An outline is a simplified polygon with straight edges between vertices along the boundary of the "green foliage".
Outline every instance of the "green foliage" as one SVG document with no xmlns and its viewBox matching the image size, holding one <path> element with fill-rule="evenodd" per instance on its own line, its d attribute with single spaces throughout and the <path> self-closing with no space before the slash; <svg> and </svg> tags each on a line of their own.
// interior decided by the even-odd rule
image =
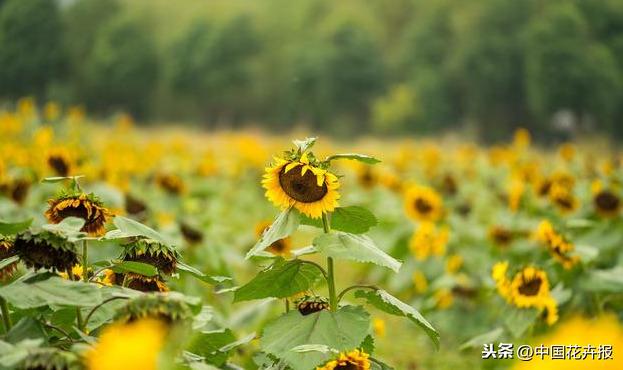
<svg viewBox="0 0 623 370">
<path fill-rule="evenodd" d="M 377 225 L 378 221 L 372 212 L 363 207 L 357 206 L 349 206 L 347 207 L 337 207 L 331 215 L 330 220 L 331 229 L 356 234 L 361 234 L 366 232 Z M 322 228 L 322 221 L 317 219 L 312 219 L 302 214 L 300 215 L 302 224 Z"/>
<path fill-rule="evenodd" d="M 0 96 L 15 98 L 31 94 L 43 96 L 48 86 L 54 81 L 60 78 L 64 68 L 66 60 L 61 22 L 59 10 L 55 1 L 41 0 L 24 1 L 18 0 L 7 0 L 0 9 L 0 67 Z"/>
<path fill-rule="evenodd" d="M 299 215 L 297 211 L 292 208 L 288 208 L 281 213 L 279 215 L 268 229 L 264 231 L 261 237 L 251 250 L 247 253 L 246 258 L 247 259 L 260 254 L 273 243 L 290 235 L 299 227 Z"/>
<path fill-rule="evenodd" d="M 31 224 L 33 220 L 31 219 L 18 222 L 10 222 L 0 221 L 0 235 L 4 235 L 4 236 L 17 234 L 27 229 Z"/>
<path fill-rule="evenodd" d="M 319 252 L 329 257 L 377 264 L 377 265 L 389 268 L 396 272 L 400 269 L 401 263 L 390 256 L 376 246 L 373 240 L 364 235 L 359 235 L 342 232 L 321 235 L 314 240 L 314 245 Z"/>
</svg>

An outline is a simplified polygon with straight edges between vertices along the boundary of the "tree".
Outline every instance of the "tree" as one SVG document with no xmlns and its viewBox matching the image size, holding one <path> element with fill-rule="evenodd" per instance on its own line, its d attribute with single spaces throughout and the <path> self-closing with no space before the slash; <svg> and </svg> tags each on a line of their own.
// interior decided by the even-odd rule
<svg viewBox="0 0 623 370">
<path fill-rule="evenodd" d="M 62 39 L 62 28 L 59 12 L 55 1 L 43 0 L 5 0 L 0 9 L 0 94 L 12 98 L 28 95 L 44 96 L 47 88 L 51 82 L 61 77 L 66 61 Z"/>
</svg>

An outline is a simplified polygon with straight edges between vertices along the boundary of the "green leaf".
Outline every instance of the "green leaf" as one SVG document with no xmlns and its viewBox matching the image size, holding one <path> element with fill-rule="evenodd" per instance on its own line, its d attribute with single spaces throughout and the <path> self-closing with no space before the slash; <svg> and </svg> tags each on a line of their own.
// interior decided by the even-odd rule
<svg viewBox="0 0 623 370">
<path fill-rule="evenodd" d="M 316 266 L 297 259 L 286 262 L 282 259 L 278 259 L 273 265 L 262 271 L 252 280 L 235 291 L 234 302 L 272 297 L 279 298 L 289 297 L 297 293 L 308 290 L 314 286 L 322 276 L 322 272 Z"/>
<path fill-rule="evenodd" d="M 67 217 L 57 224 L 47 224 L 42 226 L 43 229 L 64 237 L 67 237 L 70 241 L 77 240 L 79 237 L 88 235 L 85 233 L 80 231 L 85 224 L 85 220 L 81 218 L 75 217 Z"/>
<path fill-rule="evenodd" d="M 228 351 L 220 351 L 220 349 L 230 343 L 235 341 L 236 339 L 233 333 L 230 329 L 222 329 L 224 330 L 198 332 L 192 338 L 187 350 L 193 353 L 204 357 L 207 363 L 217 366 L 221 366 L 226 362 L 229 355 Z"/>
<path fill-rule="evenodd" d="M 141 236 L 156 240 L 166 245 L 173 245 L 162 234 L 147 226 L 134 220 L 121 216 L 115 216 L 113 223 L 118 229 L 110 231 L 105 235 L 105 239 L 117 239 Z"/>
<path fill-rule="evenodd" d="M 22 360 L 27 357 L 31 349 L 37 348 L 41 346 L 43 342 L 41 339 L 28 339 L 13 345 L 3 341 L 0 341 L 0 369 L 15 369 Z"/>
<path fill-rule="evenodd" d="M 433 342 L 436 348 L 439 349 L 439 335 L 435 328 L 413 307 L 401 301 L 384 290 L 380 289 L 376 290 L 357 290 L 354 297 L 366 299 L 366 302 L 387 313 L 397 316 L 406 317 L 413 322 L 422 328 Z"/>
<path fill-rule="evenodd" d="M 603 270 L 594 270 L 589 272 L 585 278 L 580 281 L 582 288 L 588 291 L 597 292 L 607 292 L 618 293 L 623 291 L 623 267 L 618 266 L 611 269 Z"/>
<path fill-rule="evenodd" d="M 518 338 L 522 336 L 526 331 L 530 327 L 534 324 L 538 317 L 538 310 L 531 308 L 520 308 L 512 307 L 507 310 L 508 311 L 504 318 L 504 323 L 509 332 L 514 338 Z"/>
<path fill-rule="evenodd" d="M 302 353 L 309 352 L 319 352 L 327 354 L 328 353 L 339 353 L 339 351 L 329 347 L 325 345 L 317 344 L 310 344 L 306 345 L 301 345 L 291 349 L 291 351 Z"/>
<path fill-rule="evenodd" d="M 209 276 L 197 269 L 178 260 L 176 267 L 179 272 L 188 274 L 204 282 L 215 285 L 232 279 L 230 277 L 222 276 Z"/>
<path fill-rule="evenodd" d="M 373 240 L 364 235 L 357 235 L 349 233 L 338 232 L 336 233 L 324 234 L 316 238 L 313 243 L 317 250 L 327 256 L 339 259 L 353 260 L 359 262 L 365 262 L 372 263 L 389 268 L 396 272 L 400 269 L 401 263 L 390 256 L 376 246 Z"/>
<path fill-rule="evenodd" d="M 378 221 L 374 214 L 364 207 L 356 206 L 349 206 L 347 207 L 337 207 L 331 215 L 330 218 L 330 223 L 331 229 L 356 234 L 361 234 L 366 232 L 371 228 L 377 225 Z M 305 215 L 301 214 L 301 224 L 321 228 L 323 227 L 321 219 L 312 219 Z"/>
<path fill-rule="evenodd" d="M 375 343 L 374 338 L 372 335 L 368 335 L 364 340 L 359 347 L 365 352 L 368 354 L 372 355 L 374 353 L 375 347 Z"/>
<path fill-rule="evenodd" d="M 303 345 L 319 345 L 342 351 L 351 350 L 359 346 L 368 334 L 370 327 L 370 316 L 361 306 L 345 306 L 335 312 L 324 310 L 304 316 L 295 310 L 288 312 L 266 326 L 261 341 L 261 348 L 266 352 L 286 361 L 293 370 L 308 370 L 330 359 L 333 355 L 316 351 L 306 352 L 297 352 L 292 350 Z"/>
<path fill-rule="evenodd" d="M 158 271 L 156 267 L 146 263 L 133 261 L 113 261 L 113 265 L 110 267 L 113 271 L 118 273 L 123 272 L 127 272 L 134 273 L 150 277 L 158 274 Z"/>
<path fill-rule="evenodd" d="M 476 336 L 461 345 L 460 350 L 463 350 L 471 348 L 481 348 L 484 344 L 493 343 L 497 341 L 501 336 L 504 332 L 503 328 L 499 327 L 494 329 L 490 331 Z"/>
<path fill-rule="evenodd" d="M 41 339 L 47 342 L 46 333 L 41 323 L 37 320 L 32 317 L 25 316 L 20 319 L 11 329 L 7 334 L 5 338 L 8 342 L 13 343 L 17 343 L 23 340 L 30 339 Z"/>
<path fill-rule="evenodd" d="M 394 368 L 375 358 L 370 358 L 371 362 L 371 365 L 370 370 L 394 370 Z"/>
<path fill-rule="evenodd" d="M 17 280 L 8 285 L 0 287 L 0 296 L 16 308 L 25 309 L 40 307 L 49 305 L 91 307 L 101 302 L 101 289 L 95 284 L 90 284 L 63 279 L 57 276 L 51 276 L 48 274 L 39 274 L 27 279 Z"/>
<path fill-rule="evenodd" d="M 260 239 L 246 255 L 245 259 L 248 259 L 254 256 L 258 255 L 275 242 L 288 236 L 294 232 L 298 228 L 299 222 L 299 214 L 291 207 L 290 207 L 279 215 L 273 223 L 262 235 Z"/>
<path fill-rule="evenodd" d="M 29 228 L 32 223 L 33 218 L 22 221 L 16 222 L 10 222 L 0 221 L 0 235 L 13 235 L 23 231 Z"/>
<path fill-rule="evenodd" d="M 303 140 L 293 140 L 293 144 L 297 147 L 300 152 L 303 153 L 312 148 L 315 143 L 317 139 L 316 137 L 311 137 Z"/>
<path fill-rule="evenodd" d="M 342 154 L 337 154 L 327 157 L 326 161 L 330 161 L 338 159 L 342 159 L 355 160 L 364 163 L 373 165 L 382 162 L 379 160 L 371 156 L 362 154 L 352 153 L 344 153 Z"/>
<path fill-rule="evenodd" d="M 67 180 L 74 180 L 85 177 L 84 175 L 80 175 L 76 176 L 70 176 L 64 177 L 60 176 L 54 177 L 47 177 L 41 180 L 42 183 L 56 183 L 61 182 Z"/>
<path fill-rule="evenodd" d="M 19 256 L 13 256 L 0 260 L 0 270 L 1 270 L 7 266 L 11 265 L 11 264 L 16 262 L 19 260 Z"/>
</svg>

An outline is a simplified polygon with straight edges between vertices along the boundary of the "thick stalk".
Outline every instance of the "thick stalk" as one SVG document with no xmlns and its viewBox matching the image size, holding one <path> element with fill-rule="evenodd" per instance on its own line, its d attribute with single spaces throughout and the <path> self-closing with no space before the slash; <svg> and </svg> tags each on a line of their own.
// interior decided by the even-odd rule
<svg viewBox="0 0 623 370">
<path fill-rule="evenodd" d="M 5 332 L 8 333 L 12 326 L 11 320 L 10 318 L 8 306 L 6 300 L 2 297 L 0 297 L 0 309 L 1 309 Z"/>
<path fill-rule="evenodd" d="M 327 257 L 327 279 L 329 294 L 329 305 L 331 311 L 336 311 L 338 303 L 336 293 L 334 274 L 334 263 L 332 257 Z M 330 226 L 327 214 L 323 212 L 322 216 L 323 228 L 325 233 L 330 233 Z"/>
<path fill-rule="evenodd" d="M 88 282 L 88 244 L 87 240 L 83 240 L 82 253 L 82 269 L 83 267 L 82 275 L 82 279 L 84 282 Z"/>
</svg>

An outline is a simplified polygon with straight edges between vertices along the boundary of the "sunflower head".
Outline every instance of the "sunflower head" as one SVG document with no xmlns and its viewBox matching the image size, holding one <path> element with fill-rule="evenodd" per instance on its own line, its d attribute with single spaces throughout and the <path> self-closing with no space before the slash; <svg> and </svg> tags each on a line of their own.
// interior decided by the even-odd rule
<svg viewBox="0 0 623 370">
<path fill-rule="evenodd" d="M 13 256 L 16 254 L 14 246 L 14 239 L 10 237 L 0 235 L 0 261 Z M 13 275 L 17 268 L 17 262 L 14 262 L 0 269 L 0 282 L 6 281 L 10 279 Z"/>
<path fill-rule="evenodd" d="M 443 215 L 443 206 L 442 199 L 436 191 L 429 187 L 416 185 L 408 188 L 405 194 L 405 209 L 408 216 L 413 219 L 419 221 L 438 221 Z"/>
<path fill-rule="evenodd" d="M 1 189 L 4 194 L 18 204 L 23 204 L 28 196 L 31 185 L 31 181 L 24 177 L 20 177 L 8 181 L 2 185 Z"/>
<path fill-rule="evenodd" d="M 105 226 L 111 216 L 110 211 L 104 207 L 102 203 L 97 196 L 92 193 L 88 194 L 79 192 L 62 192 L 59 196 L 48 201 L 49 207 L 45 214 L 46 218 L 52 223 L 56 224 L 68 217 L 75 217 L 83 219 L 86 222 L 80 231 L 86 232 L 90 235 L 99 236 L 104 234 L 105 230 Z"/>
<path fill-rule="evenodd" d="M 185 185 L 183 181 L 179 176 L 172 174 L 158 174 L 156 177 L 156 183 L 165 191 L 170 194 L 177 195 L 182 194 L 185 190 Z"/>
<path fill-rule="evenodd" d="M 513 296 L 515 305 L 519 307 L 542 307 L 549 296 L 550 289 L 547 275 L 544 271 L 531 266 L 529 266 L 524 268 L 515 275 L 511 282 L 511 295 Z"/>
<path fill-rule="evenodd" d="M 126 279 L 128 281 L 127 286 L 128 288 L 144 292 L 168 292 L 169 289 L 164 280 L 158 275 L 150 277 L 138 274 L 130 273 L 126 273 L 122 279 Z M 119 280 L 116 276 L 115 281 Z"/>
<path fill-rule="evenodd" d="M 340 353 L 337 358 L 326 363 L 322 366 L 316 368 L 316 370 L 369 370 L 371 367 L 371 363 L 369 359 L 369 355 L 362 350 L 356 349 L 352 351 Z"/>
<path fill-rule="evenodd" d="M 138 238 L 125 245 L 120 258 L 125 261 L 135 261 L 149 264 L 156 267 L 161 272 L 167 275 L 173 274 L 176 270 L 177 262 L 180 256 L 178 251 L 173 247 L 152 239 L 146 238 Z"/>
<path fill-rule="evenodd" d="M 58 148 L 60 149 L 55 149 L 48 152 L 46 160 L 47 164 L 54 172 L 58 176 L 66 177 L 69 176 L 72 168 L 72 163 L 71 158 L 68 151 L 63 148 Z"/>
<path fill-rule="evenodd" d="M 578 207 L 578 201 L 573 194 L 572 188 L 562 185 L 558 183 L 554 183 L 550 190 L 549 197 L 552 203 L 558 207 L 562 212 L 569 213 L 575 211 Z"/>
<path fill-rule="evenodd" d="M 185 241 L 189 244 L 193 245 L 198 244 L 202 242 L 204 237 L 203 232 L 189 223 L 187 222 L 180 222 L 180 231 Z"/>
<path fill-rule="evenodd" d="M 292 242 L 290 237 L 285 237 L 287 238 L 280 239 L 272 243 L 266 250 L 267 251 L 275 255 L 286 257 L 289 257 L 291 252 L 292 246 Z M 259 238 L 271 225 L 271 221 L 262 221 L 256 225 L 255 230 L 255 236 Z"/>
<path fill-rule="evenodd" d="M 79 358 L 75 353 L 55 348 L 36 348 L 29 350 L 26 358 L 21 362 L 20 369 L 29 370 L 79 370 L 83 369 Z"/>
<path fill-rule="evenodd" d="M 616 217 L 620 213 L 621 205 L 621 200 L 617 192 L 612 189 L 608 188 L 604 188 L 601 183 L 602 182 L 597 181 L 592 184 L 593 202 L 595 208 L 598 214 L 603 217 L 608 218 Z"/>
<path fill-rule="evenodd" d="M 337 176 L 329 171 L 329 163 L 319 161 L 310 151 L 292 150 L 285 153 L 283 157 L 275 157 L 273 164 L 265 169 L 262 184 L 266 191 L 266 197 L 274 204 L 283 209 L 293 207 L 312 218 L 319 218 L 323 213 L 332 212 L 338 205 L 339 194 L 337 190 L 340 186 Z"/>
<path fill-rule="evenodd" d="M 445 252 L 449 237 L 449 231 L 447 227 L 443 227 L 439 228 L 431 222 L 422 222 L 418 227 L 412 236 L 409 242 L 409 247 L 412 253 L 417 260 L 426 260 L 430 255 L 440 256 L 444 254 Z"/>
<path fill-rule="evenodd" d="M 551 223 L 547 220 L 543 220 L 537 228 L 534 234 L 534 238 L 545 246 L 553 257 L 559 262 L 560 262 L 565 269 L 569 269 L 579 262 L 579 257 L 571 254 L 574 250 L 574 245 L 570 242 L 561 234 L 556 231 Z"/>
<path fill-rule="evenodd" d="M 115 318 L 117 322 L 128 323 L 147 318 L 160 320 L 168 324 L 177 323 L 189 320 L 193 315 L 189 306 L 181 299 L 170 294 L 155 293 L 153 294 L 146 294 L 130 300 L 118 311 Z"/>
<path fill-rule="evenodd" d="M 501 247 L 505 247 L 509 245 L 513 241 L 515 236 L 513 231 L 501 226 L 496 225 L 491 227 L 488 232 L 489 239 L 496 245 Z"/>
<path fill-rule="evenodd" d="M 148 208 L 145 202 L 129 193 L 125 193 L 125 210 L 128 214 L 136 217 L 140 217 L 144 216 Z"/>
<path fill-rule="evenodd" d="M 78 262 L 78 257 L 74 244 L 57 235 L 47 231 L 26 231 L 19 234 L 15 237 L 14 246 L 15 252 L 26 266 L 36 269 L 43 268 L 61 272 L 69 272 Z"/>
</svg>

